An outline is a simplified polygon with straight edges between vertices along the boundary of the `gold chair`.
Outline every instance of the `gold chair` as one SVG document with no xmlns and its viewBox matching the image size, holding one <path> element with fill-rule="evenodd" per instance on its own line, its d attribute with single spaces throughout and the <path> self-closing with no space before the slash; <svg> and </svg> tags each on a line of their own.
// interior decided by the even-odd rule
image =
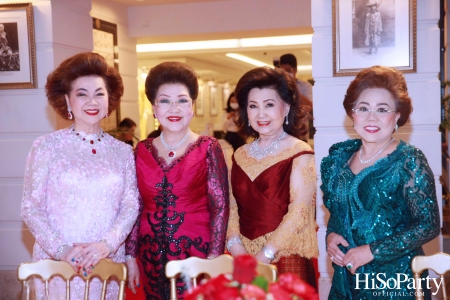
<svg viewBox="0 0 450 300">
<path fill-rule="evenodd" d="M 416 283 L 415 286 L 416 295 L 415 296 L 416 300 L 422 300 L 424 299 L 422 291 L 417 283 L 420 279 L 420 275 L 423 271 L 427 269 L 431 269 L 436 272 L 440 276 L 441 280 L 441 287 L 442 291 L 443 299 L 447 299 L 446 284 L 445 286 L 444 274 L 448 271 L 450 271 L 450 255 L 440 252 L 433 255 L 427 256 L 418 256 L 414 257 L 411 264 L 412 270 L 414 277 Z"/>
<path fill-rule="evenodd" d="M 62 277 L 66 282 L 66 299 L 70 299 L 70 279 L 76 276 L 79 276 L 86 282 L 84 300 L 88 299 L 90 279 L 97 277 L 104 282 L 102 282 L 102 294 L 101 299 L 105 300 L 107 281 L 112 277 L 117 277 L 119 284 L 119 293 L 118 300 L 124 300 L 125 286 L 127 278 L 127 266 L 123 263 L 117 263 L 107 259 L 103 259 L 92 269 L 92 273 L 86 276 L 82 276 L 76 272 L 74 270 L 71 265 L 63 261 L 57 261 L 49 259 L 45 259 L 34 263 L 24 263 L 19 266 L 18 271 L 18 279 L 23 283 L 23 293 L 26 293 L 26 299 L 30 299 L 30 290 L 27 281 L 30 276 L 40 276 L 45 283 L 45 292 L 48 299 L 49 294 L 48 283 L 51 278 L 55 276 Z"/>
<path fill-rule="evenodd" d="M 168 262 L 165 269 L 166 276 L 170 281 L 170 300 L 177 300 L 176 283 L 177 275 L 183 272 L 192 278 L 193 287 L 197 286 L 197 277 L 202 274 L 206 274 L 211 277 L 215 277 L 221 274 L 233 272 L 233 257 L 227 254 L 223 254 L 213 259 L 203 259 L 196 257 L 192 257 L 182 260 L 176 260 Z M 257 274 L 263 276 L 270 282 L 275 282 L 277 279 L 277 266 L 260 263 L 258 262 L 256 269 Z"/>
</svg>

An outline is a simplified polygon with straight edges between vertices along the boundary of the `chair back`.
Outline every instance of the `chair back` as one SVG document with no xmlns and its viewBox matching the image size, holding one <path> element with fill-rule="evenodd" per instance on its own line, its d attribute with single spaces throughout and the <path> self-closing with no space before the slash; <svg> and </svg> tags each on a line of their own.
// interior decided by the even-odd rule
<svg viewBox="0 0 450 300">
<path fill-rule="evenodd" d="M 424 298 L 423 292 L 420 285 L 417 283 L 421 280 L 419 275 L 424 271 L 428 269 L 432 269 L 435 273 L 439 275 L 441 279 L 441 284 L 440 286 L 442 290 L 443 299 L 447 299 L 447 295 L 444 274 L 450 270 L 450 255 L 440 252 L 433 255 L 427 256 L 417 256 L 413 258 L 411 265 L 413 274 L 414 274 L 416 295 L 415 296 L 416 300 L 423 300 Z"/>
<path fill-rule="evenodd" d="M 66 300 L 70 299 L 70 281 L 73 277 L 78 276 L 82 278 L 86 282 L 84 298 L 86 300 L 89 298 L 89 287 L 91 279 L 95 277 L 99 278 L 102 282 L 102 292 L 101 299 L 104 300 L 106 295 L 107 280 L 116 278 L 119 282 L 119 293 L 118 300 L 124 300 L 125 286 L 127 278 L 127 268 L 125 264 L 121 263 L 116 263 L 109 259 L 103 259 L 93 268 L 91 273 L 86 276 L 82 276 L 76 272 L 71 265 L 63 261 L 57 261 L 49 259 L 45 259 L 32 263 L 24 263 L 19 266 L 18 271 L 18 279 L 22 282 L 23 288 L 23 293 L 26 299 L 30 299 L 30 289 L 26 281 L 32 276 L 37 276 L 41 277 L 45 284 L 45 292 L 48 299 L 49 295 L 49 287 L 48 289 L 49 280 L 53 277 L 58 276 L 66 281 Z"/>
<path fill-rule="evenodd" d="M 167 263 L 165 268 L 166 276 L 170 281 L 170 300 L 177 300 L 176 281 L 177 277 L 181 272 L 192 278 L 192 283 L 195 288 L 197 285 L 197 277 L 202 274 L 206 274 L 211 277 L 215 277 L 221 274 L 233 272 L 233 257 L 227 254 L 223 254 L 213 259 L 203 259 L 196 257 L 192 257 L 182 260 L 174 260 Z M 257 274 L 263 276 L 270 282 L 275 282 L 277 279 L 277 270 L 276 266 L 267 264 L 260 263 L 258 262 L 256 269 Z"/>
</svg>

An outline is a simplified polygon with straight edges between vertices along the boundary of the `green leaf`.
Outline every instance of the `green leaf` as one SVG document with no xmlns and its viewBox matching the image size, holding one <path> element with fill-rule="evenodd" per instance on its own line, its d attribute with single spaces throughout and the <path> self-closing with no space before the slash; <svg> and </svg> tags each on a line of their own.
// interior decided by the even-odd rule
<svg viewBox="0 0 450 300">
<path fill-rule="evenodd" d="M 256 276 L 254 280 L 253 280 L 251 284 L 255 285 L 261 288 L 266 292 L 268 291 L 268 283 L 267 279 L 262 276 Z"/>
</svg>

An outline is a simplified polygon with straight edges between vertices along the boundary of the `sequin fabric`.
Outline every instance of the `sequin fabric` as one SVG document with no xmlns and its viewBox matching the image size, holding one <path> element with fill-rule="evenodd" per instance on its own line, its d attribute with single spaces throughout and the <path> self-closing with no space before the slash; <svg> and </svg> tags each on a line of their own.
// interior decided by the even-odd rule
<svg viewBox="0 0 450 300">
<path fill-rule="evenodd" d="M 24 188 L 22 204 L 22 217 L 36 240 L 33 252 L 33 261 L 49 258 L 54 259 L 59 247 L 65 245 L 105 240 L 115 250 L 108 258 L 118 262 L 124 262 L 125 249 L 124 242 L 138 215 L 139 207 L 134 158 L 131 147 L 107 134 L 92 146 L 67 128 L 39 138 L 34 142 L 27 159 L 24 180 Z M 58 277 L 50 282 L 50 299 L 65 299 L 65 283 Z M 71 281 L 71 299 L 83 299 L 85 285 L 79 277 Z M 100 281 L 96 278 L 91 285 L 89 299 L 99 299 L 101 294 Z M 108 285 L 107 299 L 117 299 L 118 286 L 114 281 Z M 36 279 L 37 299 L 44 299 L 43 285 Z M 97 154 L 91 152 L 94 146 Z"/>
<path fill-rule="evenodd" d="M 369 288 L 361 288 L 365 283 L 360 283 L 360 289 L 356 289 L 356 277 L 345 269 L 333 264 L 334 274 L 329 299 L 415 299 L 413 289 L 409 289 L 406 283 L 401 285 L 396 290 L 371 288 L 370 279 L 374 278 L 377 285 L 382 286 L 376 279 L 377 274 L 384 273 L 382 279 L 397 278 L 397 274 L 406 274 L 409 278 L 413 278 L 411 267 L 412 258 L 417 255 L 423 255 L 422 245 L 439 235 L 440 223 L 434 176 L 422 151 L 402 141 L 393 152 L 355 175 L 348 166 L 348 161 L 361 147 L 361 140 L 350 140 L 333 145 L 329 151 L 329 155 L 322 160 L 321 165 L 323 200 L 325 205 L 330 212 L 330 218 L 328 223 L 327 236 L 332 232 L 342 235 L 350 245 L 348 248 L 340 247 L 345 254 L 350 248 L 368 244 L 374 257 L 373 261 L 357 269 L 360 279 L 369 276 Z M 425 299 L 430 299 L 429 291 L 426 291 Z M 397 292 L 390 294 L 378 294 L 391 291 Z M 423 272 L 422 277 L 426 277 L 429 273 Z"/>
<path fill-rule="evenodd" d="M 217 140 L 210 137 L 201 136 L 187 147 L 184 154 L 176 158 L 168 165 L 159 155 L 157 148 L 153 146 L 153 139 L 148 139 L 138 144 L 136 152 L 136 161 L 138 184 L 142 200 L 142 214 L 127 241 L 127 253 L 138 258 L 140 274 L 140 280 L 147 299 L 170 299 L 170 283 L 165 274 L 165 265 L 171 260 L 185 259 L 192 256 L 203 258 L 223 254 L 224 250 L 226 230 L 229 213 L 229 197 L 228 192 L 227 169 L 222 150 Z M 180 282 L 177 287 L 178 297 L 181 297 L 185 289 L 184 285 Z"/>
</svg>

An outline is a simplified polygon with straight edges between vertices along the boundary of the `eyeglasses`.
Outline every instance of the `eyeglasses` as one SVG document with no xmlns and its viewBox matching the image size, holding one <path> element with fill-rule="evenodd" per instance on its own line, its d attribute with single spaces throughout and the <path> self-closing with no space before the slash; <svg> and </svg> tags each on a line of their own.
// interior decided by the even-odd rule
<svg viewBox="0 0 450 300">
<path fill-rule="evenodd" d="M 372 111 L 377 117 L 384 117 L 388 115 L 389 113 L 394 112 L 398 112 L 395 110 L 391 110 L 384 108 L 372 109 L 368 109 L 364 107 L 360 108 L 354 109 L 351 110 L 359 116 L 364 117 L 365 117 L 369 115 Z"/>
<path fill-rule="evenodd" d="M 156 106 L 163 109 L 168 109 L 172 107 L 173 106 L 175 106 L 181 109 L 185 109 L 191 107 L 192 105 L 192 100 L 190 99 L 180 99 L 176 101 L 172 101 L 167 99 L 164 99 L 156 101 Z"/>
</svg>

